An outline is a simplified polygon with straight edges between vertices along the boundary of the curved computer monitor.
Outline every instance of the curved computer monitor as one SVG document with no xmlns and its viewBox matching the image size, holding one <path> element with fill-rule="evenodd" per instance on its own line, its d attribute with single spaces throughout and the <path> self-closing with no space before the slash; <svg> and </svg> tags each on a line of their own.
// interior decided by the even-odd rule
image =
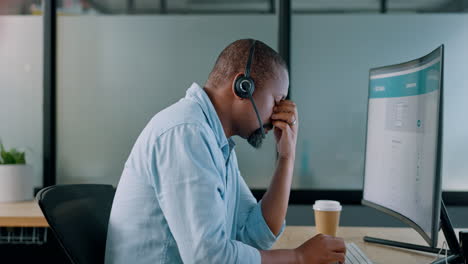
<svg viewBox="0 0 468 264">
<path fill-rule="evenodd" d="M 414 228 L 425 240 L 430 246 L 435 247 L 437 243 L 441 202 L 441 160 L 443 77 L 443 54 L 444 50 L 443 45 L 423 57 L 405 63 L 370 69 L 369 86 L 366 144 L 364 179 L 363 204 L 377 209 L 395 217 Z"/>
</svg>

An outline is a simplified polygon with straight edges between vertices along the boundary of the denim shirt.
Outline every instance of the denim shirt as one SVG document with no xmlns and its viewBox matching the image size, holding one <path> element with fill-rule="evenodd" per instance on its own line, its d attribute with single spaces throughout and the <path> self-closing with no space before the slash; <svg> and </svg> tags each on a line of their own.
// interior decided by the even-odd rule
<svg viewBox="0 0 468 264">
<path fill-rule="evenodd" d="M 204 90 L 195 83 L 186 91 L 186 96 L 176 103 L 156 114 L 140 134 L 125 164 L 114 199 L 108 227 L 105 264 L 174 263 L 261 263 L 260 249 L 269 249 L 279 237 L 273 234 L 266 223 L 261 210 L 261 201 L 257 202 L 240 174 L 232 139 L 227 139 L 214 107 Z M 284 222 L 279 235 L 284 231 Z"/>
</svg>

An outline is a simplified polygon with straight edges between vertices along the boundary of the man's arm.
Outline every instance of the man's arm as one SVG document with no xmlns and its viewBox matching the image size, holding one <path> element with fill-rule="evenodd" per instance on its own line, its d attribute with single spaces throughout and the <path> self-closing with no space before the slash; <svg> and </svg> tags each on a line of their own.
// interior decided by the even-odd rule
<svg viewBox="0 0 468 264">
<path fill-rule="evenodd" d="M 270 229 L 275 235 L 279 234 L 285 218 L 287 210 L 291 186 L 294 165 L 298 126 L 298 118 L 296 106 L 292 101 L 284 100 L 275 106 L 271 119 L 274 126 L 274 132 L 277 144 L 278 156 L 277 166 L 273 178 L 267 191 L 262 198 L 262 213 Z"/>
<path fill-rule="evenodd" d="M 154 187 L 157 199 L 160 205 L 172 235 L 175 239 L 180 256 L 184 263 L 259 263 L 261 258 L 260 254 L 257 249 L 241 242 L 232 239 L 227 235 L 226 219 L 226 208 L 223 196 L 225 189 L 220 170 L 224 164 L 218 164 L 219 160 L 213 155 L 214 151 L 210 146 L 217 146 L 215 139 L 210 136 L 209 128 L 200 124 L 186 124 L 176 126 L 163 134 L 155 141 L 154 153 L 150 155 L 157 158 L 153 159 L 155 169 L 152 174 L 154 181 Z"/>
<path fill-rule="evenodd" d="M 262 199 L 262 213 L 271 231 L 276 235 L 278 235 L 284 222 L 287 210 L 291 186 L 294 164 L 294 159 L 282 158 L 278 158 L 277 167 L 269 187 Z"/>
<path fill-rule="evenodd" d="M 294 166 L 296 145 L 298 128 L 298 118 L 296 106 L 292 101 L 282 101 L 275 106 L 271 119 L 275 128 L 274 132 L 277 144 L 278 154 L 278 163 L 271 184 L 262 199 L 262 213 L 266 223 L 274 234 L 279 234 L 286 215 L 288 204 Z M 339 262 L 343 264 L 345 260 L 346 248 L 343 239 L 325 235 L 318 234 L 295 249 L 264 250 L 260 250 L 261 258 L 261 262 L 270 264 L 281 263 L 310 263 L 317 264 Z"/>
</svg>

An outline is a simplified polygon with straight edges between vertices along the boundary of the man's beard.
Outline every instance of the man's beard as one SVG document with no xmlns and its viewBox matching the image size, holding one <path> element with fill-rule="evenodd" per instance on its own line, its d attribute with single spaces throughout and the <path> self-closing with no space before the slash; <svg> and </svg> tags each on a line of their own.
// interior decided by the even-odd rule
<svg viewBox="0 0 468 264">
<path fill-rule="evenodd" d="M 253 147 L 257 149 L 259 149 L 261 146 L 263 142 L 263 137 L 262 133 L 261 128 L 259 128 L 253 132 L 247 139 L 248 143 Z"/>
</svg>

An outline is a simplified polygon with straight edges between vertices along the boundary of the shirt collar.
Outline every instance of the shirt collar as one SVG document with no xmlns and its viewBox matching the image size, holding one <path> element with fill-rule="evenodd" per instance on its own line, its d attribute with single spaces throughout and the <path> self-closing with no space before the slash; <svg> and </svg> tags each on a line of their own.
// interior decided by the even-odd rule
<svg viewBox="0 0 468 264">
<path fill-rule="evenodd" d="M 187 90 L 185 98 L 192 100 L 196 102 L 200 105 L 210 127 L 213 131 L 215 135 L 219 148 L 222 150 L 225 160 L 227 160 L 231 151 L 236 145 L 234 141 L 231 138 L 227 139 L 223 129 L 222 124 L 212 103 L 210 99 L 204 90 L 197 83 L 193 83 L 189 89 Z"/>
</svg>

